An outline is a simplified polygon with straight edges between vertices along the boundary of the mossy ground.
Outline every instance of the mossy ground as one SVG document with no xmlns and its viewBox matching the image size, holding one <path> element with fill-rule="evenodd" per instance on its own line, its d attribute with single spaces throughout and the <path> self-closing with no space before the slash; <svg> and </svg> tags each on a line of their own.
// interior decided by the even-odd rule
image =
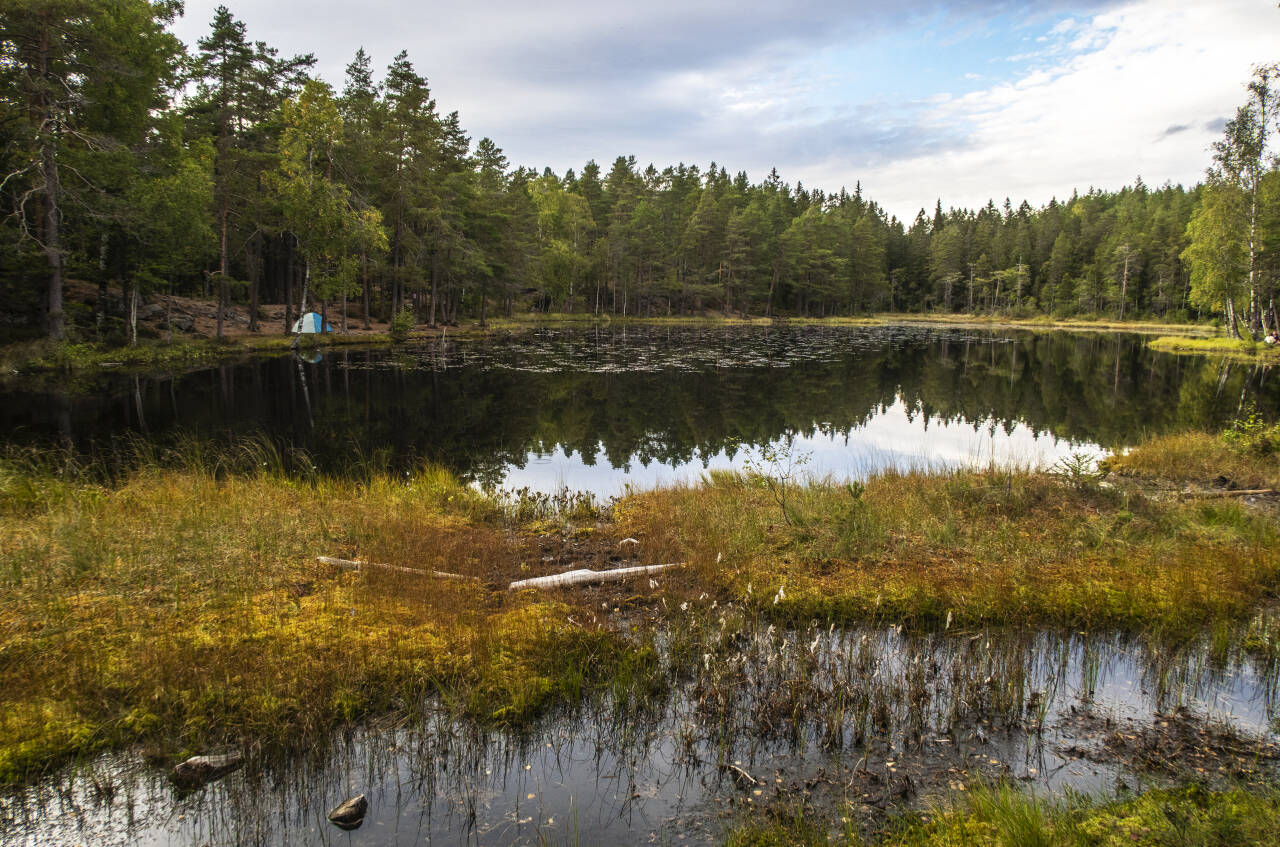
<svg viewBox="0 0 1280 847">
<path fill-rule="evenodd" d="M 225 476 L 211 471 L 143 471 L 110 486 L 43 478 L 10 464 L 0 476 L 0 542 L 4 563 L 0 616 L 0 781 L 22 781 L 70 756 L 140 742 L 166 755 L 220 744 L 285 745 L 321 737 L 337 724 L 363 715 L 411 709 L 434 693 L 483 723 L 510 724 L 526 720 L 552 701 L 579 701 L 585 690 L 610 678 L 623 656 L 616 636 L 571 622 L 565 605 L 541 598 L 495 598 L 478 583 L 432 580 L 401 574 L 344 572 L 315 563 L 317 553 L 355 554 L 377 561 L 411 562 L 474 574 L 519 569 L 520 549 L 506 543 L 492 504 L 442 471 L 356 481 L 300 480 L 271 472 Z"/>
<path fill-rule="evenodd" d="M 1165 847 L 1225 847 L 1280 844 L 1280 794 L 1275 791 L 1208 790 L 1196 785 L 1154 790 L 1110 800 L 1073 795 L 1061 800 L 1045 800 L 1004 784 L 971 790 L 951 808 L 905 815 L 874 836 L 863 838 L 839 821 L 830 823 L 806 810 L 784 809 L 744 822 L 728 834 L 725 843 L 731 847 L 809 847 L 824 845 L 873 845 L 880 847 L 1126 847 L 1137 844 Z"/>
</svg>

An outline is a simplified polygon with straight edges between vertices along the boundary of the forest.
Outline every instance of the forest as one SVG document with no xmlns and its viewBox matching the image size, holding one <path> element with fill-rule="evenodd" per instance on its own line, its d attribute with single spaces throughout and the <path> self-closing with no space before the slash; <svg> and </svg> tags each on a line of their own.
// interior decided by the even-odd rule
<svg viewBox="0 0 1280 847">
<path fill-rule="evenodd" d="M 138 340 L 137 311 L 157 295 L 179 294 L 216 300 L 219 337 L 227 305 L 248 306 L 250 331 L 287 332 L 301 309 L 316 308 L 342 328 L 403 315 L 401 320 L 435 325 L 528 311 L 636 316 L 698 315 L 823 317 L 884 311 L 1219 320 L 1230 334 L 1259 338 L 1278 329 L 1274 297 L 1280 274 L 1280 174 L 1273 151 L 1280 112 L 1277 64 L 1256 68 L 1212 152 L 1203 182 L 1195 186 L 1133 184 L 1112 192 L 1093 188 L 1040 206 L 995 199 L 980 208 L 922 208 L 910 222 L 889 214 L 857 186 L 830 191 L 786 182 L 775 169 L 758 181 L 716 163 L 659 167 L 622 154 L 605 168 L 593 160 L 564 173 L 511 164 L 494 139 L 470 139 L 457 112 L 441 114 L 423 73 L 403 51 L 382 71 L 363 49 L 356 50 L 339 89 L 313 77 L 314 55 L 287 56 L 251 35 L 226 7 L 218 8 L 205 36 L 189 49 L 168 29 L 182 9 L 177 0 L 10 0 L 0 11 L 0 187 L 5 211 L 0 256 L 0 342 L 45 337 L 119 344 Z M 263 303 L 285 304 L 282 322 L 260 318 Z M 72 283 L 93 296 L 69 297 Z"/>
</svg>

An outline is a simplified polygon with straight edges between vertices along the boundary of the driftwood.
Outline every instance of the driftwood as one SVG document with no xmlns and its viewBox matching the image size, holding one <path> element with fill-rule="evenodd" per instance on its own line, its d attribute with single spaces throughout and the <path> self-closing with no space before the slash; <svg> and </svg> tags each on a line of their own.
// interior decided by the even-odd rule
<svg viewBox="0 0 1280 847">
<path fill-rule="evenodd" d="M 332 557 L 318 556 L 316 561 L 350 570 L 360 570 L 364 568 L 374 568 L 422 576 L 431 576 L 443 579 L 466 581 L 478 581 L 478 577 L 464 575 L 434 570 L 424 570 L 382 563 L 363 562 Z"/>
<path fill-rule="evenodd" d="M 629 567 L 603 571 L 580 569 L 557 574 L 514 581 L 508 586 L 508 590 L 517 590 L 527 588 L 553 588 L 604 582 L 618 581 L 631 576 L 654 573 L 678 566 L 678 562 L 654 565 Z"/>
<path fill-rule="evenodd" d="M 1189 492 L 1181 492 L 1180 497 L 1184 499 L 1205 499 L 1252 496 L 1276 495 L 1275 489 L 1238 489 L 1232 490 Z"/>
</svg>

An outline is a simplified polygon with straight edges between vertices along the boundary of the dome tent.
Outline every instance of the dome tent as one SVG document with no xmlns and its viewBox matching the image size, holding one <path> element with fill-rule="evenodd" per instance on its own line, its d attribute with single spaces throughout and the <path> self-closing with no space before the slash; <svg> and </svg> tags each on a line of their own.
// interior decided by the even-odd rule
<svg viewBox="0 0 1280 847">
<path fill-rule="evenodd" d="M 333 332 L 333 328 L 327 321 L 323 321 L 320 315 L 315 312 L 308 312 L 296 321 L 293 327 L 293 333 L 329 333 Z"/>
</svg>

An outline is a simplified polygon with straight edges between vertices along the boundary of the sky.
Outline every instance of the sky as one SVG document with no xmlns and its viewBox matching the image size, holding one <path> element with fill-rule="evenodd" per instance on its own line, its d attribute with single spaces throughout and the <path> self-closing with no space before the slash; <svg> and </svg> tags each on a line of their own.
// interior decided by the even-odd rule
<svg viewBox="0 0 1280 847">
<path fill-rule="evenodd" d="M 1038 205 L 1093 187 L 1114 190 L 1133 182 L 1194 184 L 1209 162 L 1209 146 L 1246 95 L 1244 86 L 1256 64 L 1280 61 L 1280 10 L 1274 0 L 1090 0 L 1017 3 L 1000 0 L 802 0 L 791 4 L 750 0 L 548 0 L 536 4 L 517 0 L 407 2 L 384 0 L 223 0 L 253 38 L 287 54 L 314 52 L 319 76 L 341 89 L 346 65 L 361 45 L 383 69 L 401 49 L 428 80 L 441 112 L 457 111 L 473 141 L 488 135 L 514 164 L 565 172 L 594 158 L 606 170 L 618 155 L 634 155 L 640 165 L 717 164 L 759 182 L 775 166 L 784 180 L 832 192 L 861 183 L 864 194 L 904 221 L 940 199 L 944 207 L 975 207 L 1006 198 Z M 189 45 L 207 32 L 217 0 L 190 0 L 174 31 Z"/>
</svg>

